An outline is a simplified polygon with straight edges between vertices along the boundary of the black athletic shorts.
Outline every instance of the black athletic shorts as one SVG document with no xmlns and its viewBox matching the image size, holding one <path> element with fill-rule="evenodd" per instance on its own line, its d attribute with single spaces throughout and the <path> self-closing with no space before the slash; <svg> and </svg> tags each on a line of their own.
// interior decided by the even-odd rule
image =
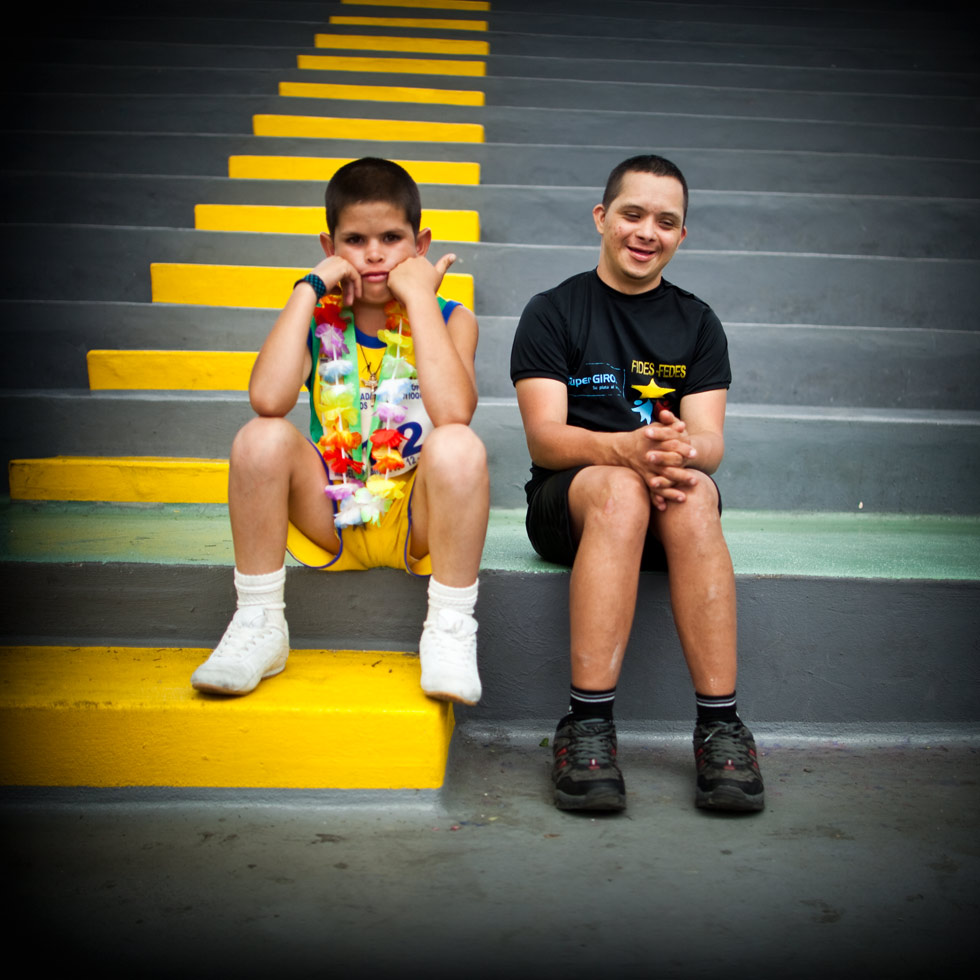
<svg viewBox="0 0 980 980">
<path fill-rule="evenodd" d="M 527 534 L 534 550 L 547 561 L 571 567 L 574 561 L 577 545 L 573 539 L 568 502 L 568 491 L 574 477 L 585 467 L 580 466 L 557 472 L 541 481 L 529 494 L 526 521 Z M 652 532 L 647 535 L 641 560 L 641 571 L 667 571 L 666 555 L 660 542 Z M 718 491 L 720 515 L 722 508 L 720 489 Z"/>
</svg>

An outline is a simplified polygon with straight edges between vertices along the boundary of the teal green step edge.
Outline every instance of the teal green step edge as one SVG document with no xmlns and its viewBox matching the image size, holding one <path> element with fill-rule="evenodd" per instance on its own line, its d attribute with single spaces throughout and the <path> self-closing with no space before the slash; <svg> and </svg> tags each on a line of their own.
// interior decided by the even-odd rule
<svg viewBox="0 0 980 980">
<path fill-rule="evenodd" d="M 728 511 L 722 521 L 738 575 L 812 577 L 948 580 L 980 581 L 980 517 L 961 516 L 762 511 Z M 232 566 L 233 552 L 226 504 L 126 504 L 23 502 L 0 498 L 0 560 L 7 562 L 121 562 Z M 565 571 L 536 557 L 526 540 L 523 509 L 493 510 L 481 567 L 487 570 L 548 573 Z"/>
</svg>

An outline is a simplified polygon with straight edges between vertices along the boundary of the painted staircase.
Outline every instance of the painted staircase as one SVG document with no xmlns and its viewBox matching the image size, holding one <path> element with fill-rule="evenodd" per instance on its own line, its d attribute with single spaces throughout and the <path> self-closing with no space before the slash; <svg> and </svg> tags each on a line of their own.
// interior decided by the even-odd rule
<svg viewBox="0 0 980 980">
<path fill-rule="evenodd" d="M 553 722 L 567 681 L 567 576 L 532 555 L 521 528 L 527 454 L 507 370 L 511 336 L 527 296 L 595 263 L 597 245 L 589 214 L 610 168 L 631 153 L 658 151 L 678 162 L 692 185 L 689 237 L 667 276 L 711 302 L 728 328 L 734 371 L 722 483 L 726 527 L 739 579 L 742 713 L 762 724 L 974 724 L 978 621 L 978 309 L 977 59 L 963 32 L 909 10 L 638 3 L 537 3 L 531 13 L 515 2 L 282 3 L 169 0 L 144 17 L 105 1 L 24 41 L 4 99 L 5 140 L 0 440 L 9 465 L 9 502 L 2 505 L 4 606 L 3 784 L 324 787 L 440 785 L 453 713 L 426 700 L 412 682 L 425 587 L 387 570 L 327 578 L 290 566 L 287 593 L 294 657 L 285 674 L 246 699 L 223 703 L 191 691 L 183 675 L 220 634 L 234 605 L 224 486 L 230 440 L 250 413 L 243 390 L 250 363 L 292 282 L 316 261 L 322 187 L 340 161 L 371 153 L 399 159 L 416 175 L 437 237 L 460 256 L 446 289 L 475 309 L 481 321 L 479 433 L 491 451 L 494 509 L 481 578 L 480 635 L 485 700 L 460 718 Z M 690 699 L 662 576 L 646 576 L 617 708 L 621 721 L 686 725 Z M 394 738 L 409 749 L 408 770 L 385 781 L 372 762 Z M 271 747 L 279 742 L 299 767 L 287 773 Z M 343 766 L 318 747 L 341 743 Z"/>
</svg>

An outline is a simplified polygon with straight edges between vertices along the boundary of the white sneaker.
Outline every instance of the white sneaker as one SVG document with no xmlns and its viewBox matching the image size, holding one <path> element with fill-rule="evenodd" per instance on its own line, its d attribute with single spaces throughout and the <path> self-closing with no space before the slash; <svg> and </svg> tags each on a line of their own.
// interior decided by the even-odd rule
<svg viewBox="0 0 980 980">
<path fill-rule="evenodd" d="M 434 614 L 430 613 L 425 622 L 419 645 L 421 664 L 421 687 L 425 694 L 435 699 L 454 701 L 474 706 L 479 701 L 482 691 L 477 665 L 476 620 L 472 616 L 441 608 Z"/>
<path fill-rule="evenodd" d="M 192 686 L 198 690 L 222 694 L 245 694 L 253 690 L 261 680 L 279 674 L 285 667 L 289 651 L 288 627 L 284 621 L 281 626 L 267 623 L 264 614 L 249 624 L 242 610 L 238 610 L 232 620 L 221 640 L 207 661 L 198 667 L 191 679 Z"/>
</svg>

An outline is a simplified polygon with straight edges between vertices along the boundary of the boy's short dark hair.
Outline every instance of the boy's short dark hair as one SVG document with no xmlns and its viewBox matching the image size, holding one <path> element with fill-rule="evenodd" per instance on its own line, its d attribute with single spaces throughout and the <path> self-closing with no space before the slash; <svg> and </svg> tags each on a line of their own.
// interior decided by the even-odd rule
<svg viewBox="0 0 980 980">
<path fill-rule="evenodd" d="M 615 167 L 608 177 L 602 201 L 603 208 L 608 208 L 609 204 L 619 195 L 625 175 L 632 172 L 643 172 L 658 176 L 672 177 L 679 181 L 683 189 L 684 217 L 685 222 L 689 199 L 688 187 L 685 177 L 677 166 L 667 159 L 657 155 L 650 154 L 631 157 Z"/>
<path fill-rule="evenodd" d="M 415 235 L 419 233 L 421 222 L 421 202 L 419 190 L 415 182 L 405 169 L 393 162 L 382 158 L 366 157 L 348 163 L 337 170 L 327 186 L 325 193 L 326 220 L 328 232 L 333 233 L 344 209 L 354 204 L 369 202 L 385 202 L 402 209 Z"/>
</svg>

